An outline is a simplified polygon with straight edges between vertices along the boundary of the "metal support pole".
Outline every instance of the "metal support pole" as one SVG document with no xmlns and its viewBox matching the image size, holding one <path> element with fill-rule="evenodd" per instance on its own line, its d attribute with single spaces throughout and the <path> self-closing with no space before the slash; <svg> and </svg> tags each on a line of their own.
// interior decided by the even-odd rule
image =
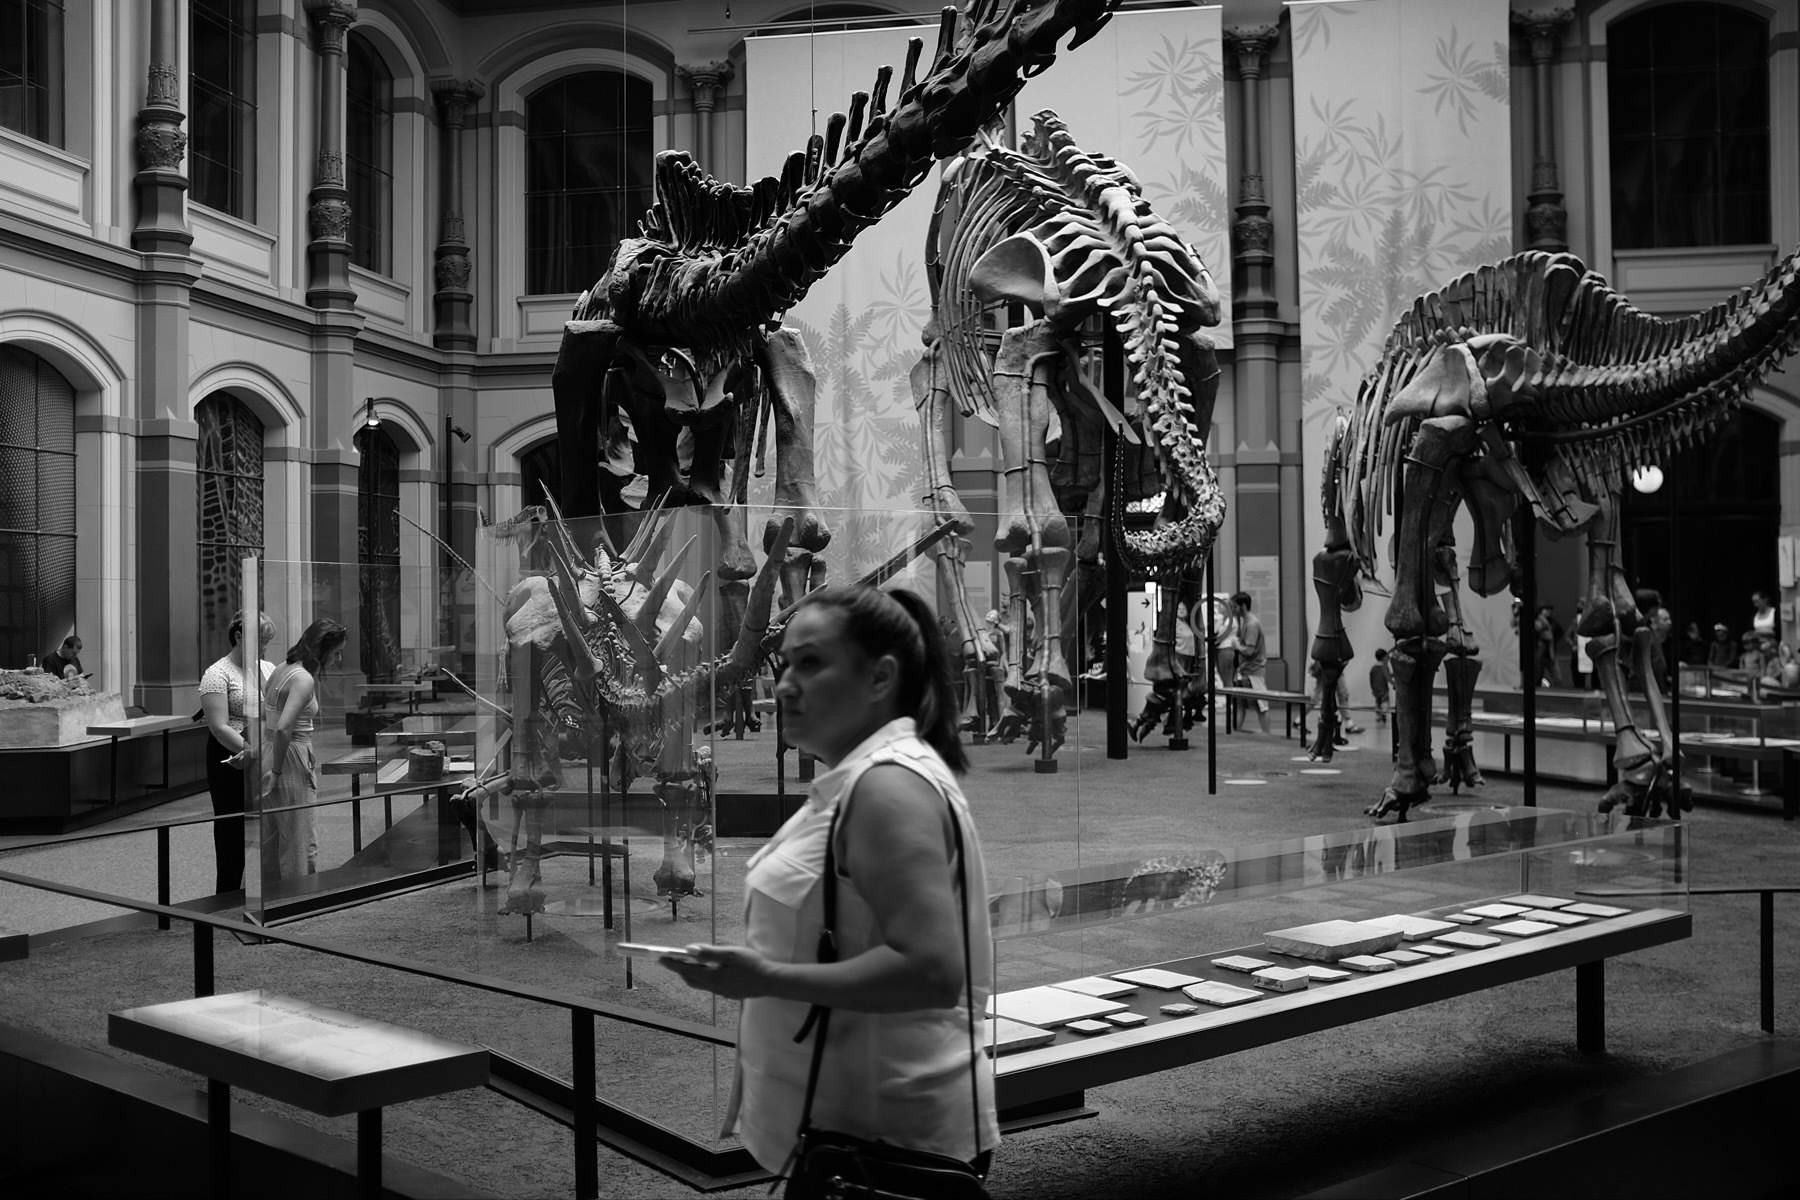
<svg viewBox="0 0 1800 1200">
<path fill-rule="evenodd" d="M 1764 1033 L 1772 1036 L 1774 1032 L 1774 891 L 1765 890 L 1760 893 L 1760 958 L 1761 1026 Z"/>
<path fill-rule="evenodd" d="M 1207 685 L 1206 689 L 1208 765 L 1208 795 L 1216 795 L 1218 786 L 1217 767 L 1217 734 L 1219 717 L 1216 704 L 1218 671 L 1214 597 L 1215 591 L 1215 566 L 1217 553 L 1216 544 L 1209 549 L 1205 569 L 1205 594 L 1203 598 L 1206 612 L 1206 639 Z"/>
<path fill-rule="evenodd" d="M 1670 815 L 1679 818 L 1680 811 L 1681 779 L 1680 745 L 1681 741 L 1681 675 L 1680 642 L 1671 626 L 1669 646 L 1664 658 L 1670 669 L 1669 707 L 1671 731 L 1675 744 L 1672 749 L 1671 770 L 1672 805 Z M 1681 578 L 1678 511 L 1677 464 L 1679 453 L 1671 453 L 1665 478 L 1669 516 L 1668 550 L 1670 559 L 1668 578 L 1669 593 L 1664 599 L 1672 605 L 1675 601 L 1673 589 Z"/>
<path fill-rule="evenodd" d="M 193 990 L 196 997 L 212 996 L 215 992 L 213 930 L 212 926 L 196 920 L 193 924 L 194 943 L 193 960 Z"/>
<path fill-rule="evenodd" d="M 1105 549 L 1105 581 L 1107 614 L 1106 669 L 1107 759 L 1124 760 L 1128 758 L 1129 661 L 1127 652 L 1128 628 L 1126 616 L 1128 580 L 1122 559 L 1123 528 L 1112 528 Z M 1105 332 L 1102 353 L 1102 387 L 1105 395 L 1121 412 L 1124 408 L 1124 374 L 1125 360 L 1122 339 L 1109 322 Z M 1103 437 L 1103 469 L 1112 473 L 1105 485 L 1109 489 L 1121 486 L 1124 472 L 1118 468 L 1118 457 L 1123 451 L 1117 434 L 1109 427 Z M 1123 512 L 1122 497 L 1112 496 L 1108 506 Z"/>
<path fill-rule="evenodd" d="M 358 1112 L 357 1169 L 359 1195 L 364 1200 L 382 1200 L 382 1108 L 376 1107 Z"/>
<path fill-rule="evenodd" d="M 171 851 L 169 826 L 158 826 L 157 832 L 157 903 L 167 907 L 170 903 L 170 863 Z M 160 931 L 167 931 L 170 927 L 170 917 L 166 914 L 158 914 L 157 927 Z"/>
<path fill-rule="evenodd" d="M 575 1192 L 577 1200 L 598 1200 L 598 1173 L 595 1105 L 597 1089 L 595 1059 L 595 1039 L 594 1018 L 592 1012 L 571 1009 L 572 1109 L 575 1161 Z"/>
<path fill-rule="evenodd" d="M 1578 1050 L 1585 1053 L 1600 1053 L 1606 1049 L 1604 986 L 1605 960 L 1600 960 L 1576 965 L 1577 1034 Z"/>
<path fill-rule="evenodd" d="M 1514 518 L 1514 538 L 1518 556 L 1520 613 L 1519 626 L 1523 726 L 1522 737 L 1523 804 L 1528 807 L 1536 806 L 1536 754 L 1537 678 L 1535 656 L 1535 612 L 1537 604 L 1535 537 L 1535 517 L 1527 504 L 1520 508 Z"/>
<path fill-rule="evenodd" d="M 212 1194 L 216 1200 L 225 1200 L 230 1194 L 231 1109 L 230 1086 L 222 1081 L 210 1078 L 207 1082 L 207 1108 L 210 1137 Z"/>
</svg>

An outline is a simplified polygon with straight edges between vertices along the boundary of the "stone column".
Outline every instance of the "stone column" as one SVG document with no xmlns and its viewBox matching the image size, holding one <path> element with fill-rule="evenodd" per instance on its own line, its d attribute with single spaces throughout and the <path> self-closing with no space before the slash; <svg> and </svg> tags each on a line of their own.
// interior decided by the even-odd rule
<svg viewBox="0 0 1800 1200">
<path fill-rule="evenodd" d="M 136 140 L 138 209 L 130 241 L 143 257 L 136 278 L 134 386 L 128 415 L 136 420 L 136 482 L 134 562 L 136 579 L 135 660 L 127 668 L 131 700 L 153 714 L 187 713 L 196 708 L 199 671 L 197 433 L 190 406 L 189 329 L 191 294 L 201 271 L 189 254 L 193 238 L 185 218 L 185 150 L 178 45 L 182 7 L 177 0 L 153 0 L 149 6 L 150 46 L 145 104 L 138 114 Z M 101 428 L 103 439 L 124 436 Z"/>
<path fill-rule="evenodd" d="M 1265 194 L 1262 147 L 1264 138 L 1262 92 L 1268 54 L 1280 35 L 1276 26 L 1231 27 L 1223 32 L 1226 47 L 1235 54 L 1243 87 L 1243 168 L 1239 178 L 1239 196 L 1233 228 L 1234 276 L 1244 284 L 1236 306 L 1242 315 L 1273 316 L 1278 305 L 1273 292 L 1272 224 L 1269 218 L 1270 207 Z"/>
<path fill-rule="evenodd" d="M 724 87 L 734 75 L 734 68 L 729 61 L 717 60 L 693 66 L 677 66 L 677 73 L 691 90 L 694 108 L 696 158 L 702 168 L 710 173 L 717 173 L 713 155 L 713 121 L 718 99 L 723 95 Z"/>
<path fill-rule="evenodd" d="M 136 149 L 138 172 L 135 182 L 139 208 L 131 240 L 134 248 L 144 252 L 185 253 L 193 238 L 185 219 L 185 194 L 189 185 L 182 168 L 187 138 L 181 127 L 185 117 L 180 105 L 181 90 L 178 63 L 178 6 L 176 0 L 153 0 L 149 10 L 151 30 L 146 101 L 137 118 Z"/>
<path fill-rule="evenodd" d="M 1567 211 L 1563 204 L 1555 149 L 1552 75 L 1558 40 L 1573 16 L 1569 8 L 1512 13 L 1513 24 L 1527 37 L 1533 68 L 1535 120 L 1533 130 L 1533 170 L 1525 219 L 1528 249 L 1556 252 L 1567 250 Z"/>
<path fill-rule="evenodd" d="M 479 81 L 434 80 L 430 85 L 440 113 L 442 154 L 440 239 L 435 252 L 435 322 L 434 343 L 439 349 L 473 351 L 477 340 L 471 325 L 472 295 L 469 286 L 471 263 L 462 210 L 462 134 L 466 114 L 486 92 Z"/>
<path fill-rule="evenodd" d="M 307 302 L 312 308 L 354 310 L 355 296 L 349 281 L 351 213 L 345 181 L 344 134 L 345 90 L 344 51 L 347 31 L 357 15 L 357 0 L 304 0 L 304 8 L 316 27 L 319 58 L 317 120 L 317 149 L 313 187 L 310 192 Z"/>
</svg>

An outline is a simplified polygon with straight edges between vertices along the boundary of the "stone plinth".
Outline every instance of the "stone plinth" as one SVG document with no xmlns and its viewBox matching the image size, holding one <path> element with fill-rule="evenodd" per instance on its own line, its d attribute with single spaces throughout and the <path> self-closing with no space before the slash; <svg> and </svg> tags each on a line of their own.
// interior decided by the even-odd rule
<svg viewBox="0 0 1800 1200">
<path fill-rule="evenodd" d="M 78 682 L 74 687 L 40 672 L 0 671 L 0 749 L 60 747 L 89 740 L 88 726 L 125 719 L 123 700 L 117 693 L 96 694 Z"/>
</svg>

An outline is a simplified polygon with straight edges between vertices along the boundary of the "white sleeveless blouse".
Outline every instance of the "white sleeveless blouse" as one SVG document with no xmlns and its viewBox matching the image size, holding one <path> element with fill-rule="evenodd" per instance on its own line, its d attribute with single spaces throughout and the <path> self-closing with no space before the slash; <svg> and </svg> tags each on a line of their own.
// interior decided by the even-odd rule
<svg viewBox="0 0 1800 1200">
<path fill-rule="evenodd" d="M 968 1161 L 999 1144 L 991 1060 L 979 1050 L 985 1032 L 978 1019 L 975 1029 L 978 1060 L 974 1071 L 981 1109 L 978 1121 L 972 1112 L 967 997 L 952 1008 L 876 1014 L 834 1009 L 812 1117 L 814 1126 Z M 967 859 L 964 911 L 969 931 L 973 994 L 977 1013 L 984 1012 L 993 969 L 985 867 L 974 825 L 954 775 L 932 748 L 918 737 L 912 718 L 900 718 L 882 727 L 813 783 L 805 804 L 749 862 L 746 879 L 746 943 L 776 962 L 814 961 L 823 915 L 822 879 L 828 827 L 833 813 L 869 767 L 882 763 L 901 764 L 924 778 L 949 801 L 962 830 Z M 793 1042 L 810 1009 L 804 1003 L 765 997 L 742 1002 L 736 1082 L 723 1133 L 738 1133 L 761 1166 L 781 1171 L 796 1141 L 814 1040 Z M 852 958 L 882 942 L 871 911 L 839 859 L 837 937 L 840 961 Z"/>
</svg>

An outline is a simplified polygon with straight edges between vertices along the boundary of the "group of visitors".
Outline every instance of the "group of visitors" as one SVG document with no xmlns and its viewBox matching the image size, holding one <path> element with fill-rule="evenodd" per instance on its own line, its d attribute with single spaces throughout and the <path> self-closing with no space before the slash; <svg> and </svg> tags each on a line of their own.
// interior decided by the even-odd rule
<svg viewBox="0 0 1800 1200">
<path fill-rule="evenodd" d="M 246 811 L 245 770 L 260 763 L 258 803 L 263 816 L 263 881 L 316 873 L 318 849 L 313 804 L 317 798 L 318 763 L 312 748 L 319 674 L 339 663 L 349 633 L 339 622 L 322 618 L 309 625 L 278 666 L 261 657 L 262 649 L 275 639 L 276 627 L 265 614 L 257 617 L 259 679 L 257 691 L 262 707 L 263 732 L 261 748 L 248 744 L 248 649 L 245 643 L 245 614 L 239 614 L 227 629 L 232 650 L 207 668 L 200 681 L 201 713 L 208 729 L 207 756 L 208 785 L 215 817 L 239 817 Z M 215 820 L 213 827 L 216 867 L 215 892 L 234 892 L 244 887 L 244 835 L 239 820 Z"/>
<path fill-rule="evenodd" d="M 1679 642 L 1672 644 L 1674 617 L 1657 590 L 1641 588 L 1635 596 L 1636 607 L 1652 633 L 1652 674 L 1665 694 L 1674 683 L 1672 669 L 1675 665 L 1717 668 L 1750 673 L 1766 686 L 1800 689 L 1800 664 L 1792 647 L 1780 640 L 1780 618 L 1771 593 L 1759 589 L 1751 594 L 1752 621 L 1737 637 L 1724 621 L 1713 624 L 1710 637 L 1704 635 L 1700 621 L 1688 621 Z M 1542 687 L 1597 686 L 1588 649 L 1590 638 L 1578 633 L 1586 602 L 1577 601 L 1572 632 L 1566 633 L 1551 604 L 1539 605 L 1533 621 L 1537 683 Z M 1638 666 L 1628 652 L 1623 659 L 1627 678 L 1635 681 Z M 1565 681 L 1564 666 L 1572 668 Z"/>
</svg>

